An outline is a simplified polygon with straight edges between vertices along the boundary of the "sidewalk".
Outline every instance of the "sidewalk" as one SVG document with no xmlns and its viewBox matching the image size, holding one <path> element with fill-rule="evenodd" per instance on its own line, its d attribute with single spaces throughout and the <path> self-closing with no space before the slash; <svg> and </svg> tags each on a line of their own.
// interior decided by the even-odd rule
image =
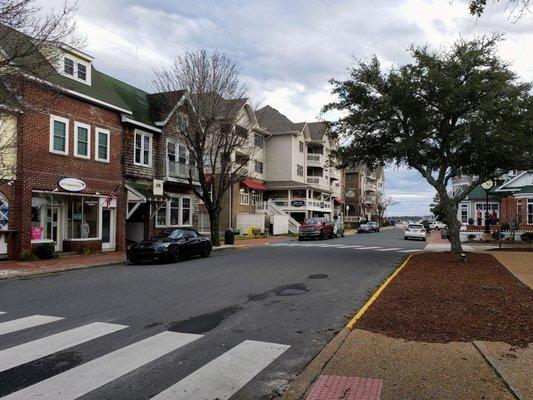
<svg viewBox="0 0 533 400">
<path fill-rule="evenodd" d="M 518 281 L 488 253 L 471 254 L 467 263 L 461 262 L 449 254 L 426 253 L 413 256 L 409 262 L 391 282 L 357 322 L 352 332 L 346 328 L 325 348 L 287 388 L 280 398 L 284 400 L 309 399 L 377 399 L 386 400 L 409 399 L 463 399 L 512 400 L 533 398 L 533 387 L 530 376 L 533 366 L 532 334 L 529 323 L 533 292 Z M 526 253 L 522 261 L 533 269 L 533 253 Z M 339 379 L 335 385 L 332 380 Z M 357 397 L 364 392 L 365 396 Z"/>
</svg>

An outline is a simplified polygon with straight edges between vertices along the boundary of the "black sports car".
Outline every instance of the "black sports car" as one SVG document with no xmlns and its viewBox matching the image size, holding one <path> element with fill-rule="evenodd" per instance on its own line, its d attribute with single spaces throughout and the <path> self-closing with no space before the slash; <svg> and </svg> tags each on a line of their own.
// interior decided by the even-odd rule
<svg viewBox="0 0 533 400">
<path fill-rule="evenodd" d="M 135 263 L 139 263 L 159 261 L 167 261 L 176 262 L 186 257 L 194 256 L 198 255 L 206 258 L 210 255 L 212 247 L 209 239 L 201 235 L 192 228 L 173 228 L 161 231 L 151 239 L 134 243 L 128 246 L 127 251 L 127 257 L 130 262 Z"/>
</svg>

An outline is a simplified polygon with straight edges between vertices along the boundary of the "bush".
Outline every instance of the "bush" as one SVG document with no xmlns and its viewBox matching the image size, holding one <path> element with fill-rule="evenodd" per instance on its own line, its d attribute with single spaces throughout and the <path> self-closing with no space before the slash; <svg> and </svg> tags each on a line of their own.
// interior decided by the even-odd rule
<svg viewBox="0 0 533 400">
<path fill-rule="evenodd" d="M 22 251 L 20 259 L 23 261 L 34 261 L 38 258 L 30 251 Z"/>
<path fill-rule="evenodd" d="M 505 223 L 501 224 L 500 230 L 503 231 L 509 231 L 510 229 L 510 224 L 508 223 Z"/>
<path fill-rule="evenodd" d="M 526 242 L 530 243 L 529 242 L 533 241 L 533 232 L 524 232 L 523 234 L 522 232 L 521 239 L 522 241 Z"/>
<path fill-rule="evenodd" d="M 53 243 L 42 243 L 37 246 L 35 250 L 35 253 L 38 258 L 43 260 L 46 259 L 50 259 L 55 258 L 55 248 Z"/>
</svg>

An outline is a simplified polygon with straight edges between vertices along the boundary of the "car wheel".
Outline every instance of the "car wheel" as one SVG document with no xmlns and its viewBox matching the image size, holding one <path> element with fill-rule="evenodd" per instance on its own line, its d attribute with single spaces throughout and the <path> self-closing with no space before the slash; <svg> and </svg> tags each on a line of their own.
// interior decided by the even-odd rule
<svg viewBox="0 0 533 400">
<path fill-rule="evenodd" d="M 209 244 L 205 246 L 201 253 L 201 257 L 203 257 L 205 258 L 210 256 L 212 248 L 211 249 L 211 244 L 210 246 Z"/>
<path fill-rule="evenodd" d="M 170 260 L 173 262 L 179 262 L 180 260 L 180 254 L 179 250 L 177 246 L 170 248 Z"/>
<path fill-rule="evenodd" d="M 298 241 L 302 241 L 305 239 L 302 237 L 298 237 Z"/>
<path fill-rule="evenodd" d="M 332 232 L 329 236 L 330 239 L 334 239 L 332 238 L 336 237 L 336 234 L 335 236 Z"/>
<path fill-rule="evenodd" d="M 408 237 L 404 237 L 404 240 L 408 240 Z"/>
</svg>

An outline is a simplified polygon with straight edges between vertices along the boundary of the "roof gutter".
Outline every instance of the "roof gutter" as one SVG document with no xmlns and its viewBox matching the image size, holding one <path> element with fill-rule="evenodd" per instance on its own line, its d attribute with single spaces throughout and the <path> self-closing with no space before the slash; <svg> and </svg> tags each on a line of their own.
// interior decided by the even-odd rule
<svg viewBox="0 0 533 400">
<path fill-rule="evenodd" d="M 121 116 L 121 121 L 125 123 L 129 123 L 133 125 L 138 126 L 145 129 L 160 133 L 162 130 L 158 128 L 140 122 L 127 117 L 128 116 L 122 115 Z"/>
<path fill-rule="evenodd" d="M 103 106 L 107 108 L 127 114 L 131 115 L 132 113 L 131 111 L 97 99 L 95 98 L 64 87 L 50 82 L 46 80 L 27 74 L 24 74 L 25 77 L 29 79 L 54 88 L 58 90 L 69 94 L 75 97 Z"/>
</svg>

